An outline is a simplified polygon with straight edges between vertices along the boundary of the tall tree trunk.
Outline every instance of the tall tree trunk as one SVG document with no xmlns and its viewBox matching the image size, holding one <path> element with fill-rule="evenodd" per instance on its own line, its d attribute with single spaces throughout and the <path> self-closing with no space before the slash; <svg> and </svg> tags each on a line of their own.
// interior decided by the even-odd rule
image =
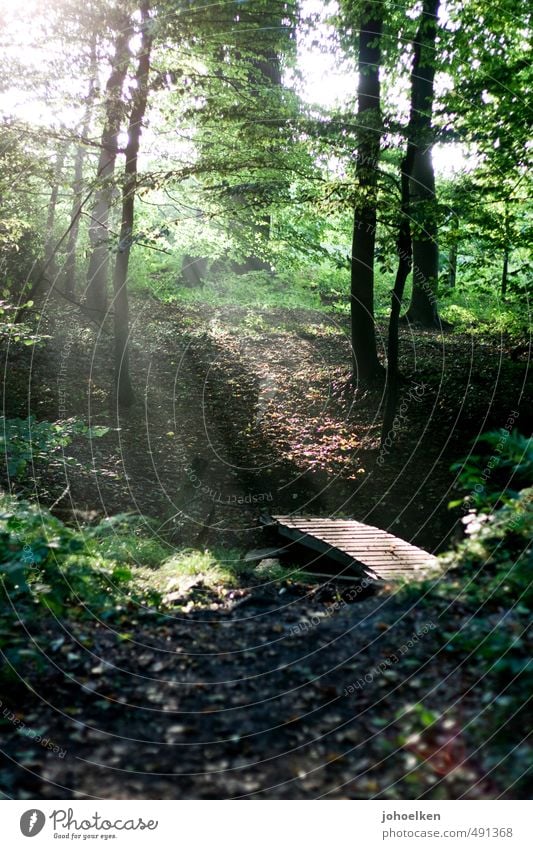
<svg viewBox="0 0 533 849">
<path fill-rule="evenodd" d="M 448 264 L 448 284 L 450 288 L 456 287 L 458 251 L 458 234 L 453 234 L 449 251 Z"/>
<path fill-rule="evenodd" d="M 377 8 L 370 3 L 362 17 L 359 36 L 358 129 L 357 167 L 356 172 L 359 194 L 354 213 L 351 266 L 351 332 L 353 367 L 352 383 L 372 381 L 384 374 L 378 359 L 374 321 L 374 259 L 377 217 L 377 172 L 382 128 L 380 108 L 380 88 L 379 73 L 381 58 L 380 46 L 382 26 L 382 20 L 376 16 Z"/>
<path fill-rule="evenodd" d="M 411 110 L 408 134 L 414 148 L 414 158 L 410 182 L 410 204 L 412 213 L 413 249 L 413 282 L 411 300 L 406 317 L 409 321 L 417 322 L 426 327 L 431 327 L 439 324 L 437 309 L 438 267 L 439 259 L 437 211 L 434 170 L 432 158 L 433 131 L 432 126 L 432 115 L 434 94 L 435 58 L 435 45 L 438 27 L 438 15 L 440 0 L 423 0 L 421 19 L 414 43 L 414 58 L 411 79 Z"/>
<path fill-rule="evenodd" d="M 399 392 L 399 323 L 402 301 L 406 282 L 412 267 L 412 242 L 410 226 L 409 182 L 414 156 L 414 147 L 408 143 L 406 155 L 401 165 L 401 215 L 397 245 L 398 255 L 398 266 L 392 295 L 391 310 L 389 321 L 388 338 L 387 373 L 385 406 L 381 437 L 381 447 L 385 442 L 392 430 L 398 402 Z"/>
<path fill-rule="evenodd" d="M 506 297 L 508 288 L 508 277 L 510 253 L 510 237 L 509 212 L 507 202 L 505 202 L 504 219 L 504 241 L 503 264 L 501 282 L 501 293 L 503 300 Z"/>
<path fill-rule="evenodd" d="M 117 31 L 114 56 L 110 75 L 106 85 L 105 108 L 105 121 L 101 141 L 101 150 L 98 164 L 97 177 L 99 187 L 95 194 L 95 200 L 89 228 L 89 236 L 91 251 L 87 276 L 86 307 L 97 318 L 103 318 L 107 308 L 107 287 L 109 256 L 109 237 L 108 230 L 110 210 L 113 197 L 113 188 L 112 181 L 118 149 L 118 139 L 124 109 L 122 91 L 130 59 L 129 41 L 132 34 L 130 21 L 126 18 Z"/>
<path fill-rule="evenodd" d="M 507 294 L 508 286 L 508 279 L 509 257 L 509 249 L 507 245 L 504 247 L 503 262 L 502 274 L 501 283 L 501 293 L 503 298 L 505 298 Z"/>
<path fill-rule="evenodd" d="M 125 169 L 122 191 L 122 216 L 119 245 L 115 263 L 113 282 L 114 291 L 115 380 L 118 404 L 129 407 L 134 400 L 134 393 L 131 381 L 129 361 L 129 305 L 127 283 L 129 260 L 133 236 L 135 195 L 137 186 L 138 156 L 143 119 L 146 111 L 153 35 L 151 25 L 149 0 L 143 0 L 140 4 L 142 33 L 141 38 L 141 46 L 135 78 L 136 85 L 133 91 L 133 102 L 129 122 Z"/>
<path fill-rule="evenodd" d="M 80 209 L 83 193 L 83 169 L 85 157 L 84 140 L 88 135 L 97 87 L 97 67 L 96 44 L 96 34 L 94 33 L 91 41 L 90 72 L 89 84 L 85 111 L 80 129 L 81 142 L 77 148 L 74 163 L 74 173 L 72 186 L 73 196 L 71 214 L 71 227 L 68 237 L 66 252 L 66 259 L 63 271 L 64 290 L 67 295 L 73 295 L 75 286 L 76 272 L 76 254 L 80 222 Z"/>
<path fill-rule="evenodd" d="M 55 247 L 54 230 L 59 192 L 67 150 L 67 145 L 62 144 L 57 152 L 55 162 L 51 193 L 48 205 L 46 225 L 46 239 L 44 251 L 44 262 L 50 276 L 53 282 L 57 276 L 57 265 L 55 255 Z"/>
</svg>

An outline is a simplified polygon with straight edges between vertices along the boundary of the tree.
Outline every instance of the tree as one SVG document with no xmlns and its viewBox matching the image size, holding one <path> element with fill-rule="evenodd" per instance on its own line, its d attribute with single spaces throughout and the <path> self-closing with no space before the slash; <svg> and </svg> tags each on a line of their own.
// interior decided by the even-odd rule
<svg viewBox="0 0 533 849">
<path fill-rule="evenodd" d="M 411 300 L 406 316 L 407 320 L 429 327 L 438 326 L 437 297 L 439 262 L 437 205 L 435 190 L 435 179 L 432 155 L 434 136 L 432 125 L 435 67 L 435 44 L 438 28 L 438 16 L 440 0 L 423 0 L 422 10 L 418 30 L 413 43 L 414 55 L 411 77 L 411 107 L 409 124 L 407 132 L 408 142 L 413 148 L 413 160 L 409 183 L 409 205 L 412 218 L 413 248 L 413 278 Z"/>
<path fill-rule="evenodd" d="M 459 213 L 456 207 L 451 207 L 449 211 L 450 222 L 449 231 L 448 266 L 447 284 L 450 289 L 455 288 L 457 281 L 457 268 L 459 251 L 460 233 L 460 220 Z"/>
<path fill-rule="evenodd" d="M 477 154 L 475 165 L 457 198 L 458 183 L 454 180 L 451 208 L 457 212 L 450 224 L 450 271 L 453 278 L 454 256 L 459 238 L 469 237 L 470 244 L 478 246 L 480 257 L 475 266 L 487 269 L 487 252 L 497 257 L 500 266 L 496 275 L 504 298 L 513 273 L 509 269 L 514 249 L 524 250 L 530 231 L 528 202 L 530 198 L 528 175 L 530 168 L 530 127 L 533 114 L 529 101 L 532 77 L 528 48 L 528 35 L 531 31 L 531 11 L 526 4 L 517 4 L 510 0 L 501 0 L 496 4 L 487 4 L 479 0 L 454 0 L 447 8 L 449 19 L 442 31 L 443 43 L 441 50 L 453 83 L 440 97 L 440 106 L 435 113 L 444 134 L 453 123 L 453 136 Z"/>
<path fill-rule="evenodd" d="M 296 150 L 299 146 L 293 129 L 298 100 L 283 84 L 282 70 L 294 54 L 294 31 L 297 4 L 259 0 L 253 3 L 213 5 L 191 3 L 188 16 L 179 22 L 179 30 L 171 33 L 173 39 L 186 45 L 189 63 L 178 49 L 173 74 L 179 81 L 180 100 L 175 113 L 181 115 L 180 130 L 195 142 L 188 170 L 189 184 L 182 178 L 182 192 L 190 189 L 189 202 L 198 221 L 215 221 L 224 239 L 228 266 L 239 272 L 269 268 L 273 212 L 288 196 Z M 190 245 L 185 263 L 200 268 L 205 262 Z"/>
<path fill-rule="evenodd" d="M 383 368 L 379 362 L 376 343 L 374 320 L 374 262 L 377 220 L 377 174 L 382 127 L 380 108 L 380 42 L 382 30 L 382 4 L 364 3 L 361 15 L 358 50 L 358 139 L 356 177 L 358 188 L 354 217 L 351 262 L 351 334 L 354 382 L 370 382 L 383 376 Z"/>
<path fill-rule="evenodd" d="M 21 309 L 26 301 L 32 297 L 31 291 L 37 265 L 42 260 L 44 221 L 36 215 L 36 197 L 44 190 L 46 175 L 43 163 L 43 151 L 40 145 L 36 146 L 28 142 L 21 125 L 5 119 L 0 128 L 0 274 L 3 282 L 4 296 Z"/>
<path fill-rule="evenodd" d="M 121 12 L 117 17 L 114 50 L 110 74 L 106 86 L 104 108 L 105 114 L 97 172 L 98 187 L 94 196 L 94 202 L 89 229 L 89 236 L 91 251 L 87 275 L 86 306 L 94 318 L 103 319 L 107 308 L 107 293 L 109 254 L 109 219 L 113 196 L 113 178 L 119 146 L 119 136 L 125 109 L 122 92 L 130 61 L 130 51 L 129 44 L 132 34 L 132 24 L 128 15 Z"/>
<path fill-rule="evenodd" d="M 97 61 L 96 48 L 97 37 L 94 31 L 91 36 L 90 53 L 90 64 L 88 90 L 86 98 L 86 106 L 80 129 L 80 139 L 76 151 L 74 162 L 74 172 L 72 186 L 73 199 L 70 220 L 70 230 L 67 242 L 65 263 L 63 269 L 63 283 L 65 294 L 72 296 L 74 292 L 76 276 L 76 255 L 79 231 L 81 206 L 83 198 L 83 171 L 85 158 L 87 137 L 89 132 L 92 113 L 97 90 Z"/>
<path fill-rule="evenodd" d="M 258 113 L 264 111 L 266 105 L 281 106 L 282 92 L 282 54 L 287 54 L 290 28 L 282 23 L 287 15 L 286 3 L 271 3 L 264 5 L 260 3 L 245 14 L 240 10 L 236 31 L 249 29 L 252 24 L 256 30 L 257 36 L 252 54 L 248 45 L 248 55 L 240 56 L 238 52 L 234 58 L 237 62 L 241 61 L 246 70 L 246 81 L 250 96 L 255 102 L 255 107 Z M 245 257 L 243 262 L 234 263 L 233 268 L 242 273 L 255 270 L 269 270 L 269 264 L 257 254 L 264 250 L 270 237 L 272 220 L 270 211 L 267 204 L 263 212 L 259 211 L 255 225 L 255 240 L 260 249 Z M 235 206 L 246 205 L 250 186 L 245 184 L 241 187 L 235 187 L 233 194 L 232 201 Z M 250 125 L 247 135 L 252 136 L 257 128 Z M 267 126 L 267 133 L 275 145 L 272 132 Z"/>
<path fill-rule="evenodd" d="M 128 139 L 125 152 L 125 165 L 122 189 L 122 215 L 118 250 L 116 257 L 113 280 L 114 294 L 114 323 L 115 375 L 117 398 L 120 405 L 128 406 L 134 401 L 134 395 L 130 376 L 129 359 L 129 309 L 127 284 L 129 260 L 133 237 L 135 195 L 137 186 L 138 164 L 138 157 L 143 121 L 147 106 L 153 37 L 153 22 L 150 16 L 150 0 L 140 0 L 141 28 L 141 44 L 135 76 L 128 130 Z"/>
<path fill-rule="evenodd" d="M 382 447 L 392 430 L 398 401 L 399 391 L 399 323 L 402 301 L 406 282 L 412 267 L 412 240 L 410 222 L 410 195 L 409 186 L 413 164 L 415 150 L 414 145 L 408 143 L 406 153 L 401 165 L 401 206 L 397 245 L 398 259 L 398 264 L 392 296 L 388 333 L 387 366 L 387 375 L 385 407 L 381 438 Z"/>
<path fill-rule="evenodd" d="M 59 145 L 58 149 L 56 153 L 51 183 L 52 187 L 48 205 L 46 224 L 46 238 L 44 252 L 45 265 L 49 276 L 54 280 L 57 275 L 57 266 L 54 248 L 55 246 L 55 223 L 57 206 L 65 162 L 67 155 L 67 145 L 63 143 Z"/>
</svg>

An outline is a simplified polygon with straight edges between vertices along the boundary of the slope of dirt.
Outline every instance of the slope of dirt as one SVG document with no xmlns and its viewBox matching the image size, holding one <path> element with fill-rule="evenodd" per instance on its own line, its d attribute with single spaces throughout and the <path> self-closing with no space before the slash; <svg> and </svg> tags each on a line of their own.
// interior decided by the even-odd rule
<svg viewBox="0 0 533 849">
<path fill-rule="evenodd" d="M 128 413 L 118 412 L 112 403 L 111 338 L 62 307 L 61 320 L 52 304 L 53 322 L 44 314 L 42 329 L 52 336 L 45 348 L 9 364 L 6 406 L 11 415 L 27 415 L 28 396 L 37 418 L 79 416 L 89 423 L 110 426 L 108 435 L 89 444 L 82 439 L 71 452 L 90 469 L 67 469 L 51 488 L 49 503 L 70 486 L 59 508 L 91 515 L 133 510 L 156 519 L 174 543 L 248 545 L 256 538 L 260 509 L 346 515 L 388 530 L 430 550 L 442 550 L 457 517 L 446 506 L 456 494 L 449 465 L 467 451 L 471 438 L 492 427 L 503 427 L 513 411 L 521 411 L 518 424 L 525 433 L 530 425 L 522 400 L 527 364 L 512 362 L 500 345 L 461 336 L 404 331 L 401 361 L 406 379 L 395 424 L 385 449 L 379 450 L 383 392 L 344 393 L 349 355 L 346 326 L 326 314 L 300 310 L 253 311 L 238 307 L 221 309 L 164 305 L 149 298 L 136 302 L 132 334 L 132 365 L 138 401 Z"/>
<path fill-rule="evenodd" d="M 432 596 L 412 610 L 389 588 L 374 598 L 344 598 L 337 583 L 322 590 L 289 580 L 264 587 L 258 581 L 206 599 L 177 614 L 126 609 L 120 627 L 72 619 L 33 636 L 49 653 L 39 674 L 29 671 L 27 684 L 1 697 L 12 719 L 2 719 L 2 734 L 8 738 L 0 778 L 4 794 L 19 797 L 180 798 L 327 798 L 494 797 L 504 791 L 490 775 L 490 759 L 476 746 L 474 734 L 460 732 L 475 714 L 475 668 L 447 650 L 443 630 L 466 613 L 461 608 L 441 610 Z M 26 415 L 28 398 L 37 418 L 79 416 L 89 423 L 111 427 L 102 439 L 78 441 L 68 449 L 80 464 L 60 469 L 36 468 L 38 497 L 62 516 L 79 522 L 134 509 L 157 523 L 162 537 L 173 545 L 247 547 L 264 541 L 259 522 L 261 509 L 345 515 L 383 527 L 433 551 L 442 548 L 457 519 L 446 507 L 454 492 L 449 467 L 479 431 L 504 424 L 513 409 L 527 428 L 521 402 L 525 365 L 511 362 L 496 344 L 428 333 L 403 336 L 401 364 L 407 377 L 401 413 L 386 453 L 378 451 L 382 393 L 344 394 L 349 352 L 344 325 L 323 314 L 298 311 L 216 310 L 174 307 L 146 299 L 135 303 L 131 358 L 138 402 L 127 414 L 115 410 L 109 389 L 112 383 L 110 338 L 67 311 L 42 323 L 52 337 L 45 347 L 8 363 L 6 407 L 9 415 Z M 22 732 L 25 727 L 58 744 L 61 757 Z M 438 719 L 425 724 L 420 715 L 422 702 Z"/>
</svg>

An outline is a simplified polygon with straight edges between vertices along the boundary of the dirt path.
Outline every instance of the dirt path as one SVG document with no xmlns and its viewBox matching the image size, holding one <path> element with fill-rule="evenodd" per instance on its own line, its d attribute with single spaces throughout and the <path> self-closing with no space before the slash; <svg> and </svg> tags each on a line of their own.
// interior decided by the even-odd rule
<svg viewBox="0 0 533 849">
<path fill-rule="evenodd" d="M 68 623 L 67 633 L 40 635 L 43 645 L 52 645 L 47 674 L 34 682 L 36 697 L 25 697 L 18 710 L 27 728 L 35 728 L 61 749 L 59 756 L 16 734 L 8 735 L 0 778 L 5 793 L 37 798 L 346 798 L 481 797 L 499 794 L 499 787 L 483 776 L 471 743 L 467 746 L 460 730 L 470 717 L 468 689 L 476 674 L 462 669 L 441 647 L 439 612 L 434 606 L 410 608 L 388 595 L 349 605 L 338 599 L 310 599 L 307 588 L 295 584 L 279 595 L 279 587 L 254 588 L 216 610 L 200 610 L 178 617 L 141 615 L 135 610 L 130 635 L 118 635 L 108 626 Z M 435 723 L 425 732 L 415 705 L 423 699 L 425 715 L 434 710 Z M 413 730 L 420 736 L 407 742 Z"/>
</svg>

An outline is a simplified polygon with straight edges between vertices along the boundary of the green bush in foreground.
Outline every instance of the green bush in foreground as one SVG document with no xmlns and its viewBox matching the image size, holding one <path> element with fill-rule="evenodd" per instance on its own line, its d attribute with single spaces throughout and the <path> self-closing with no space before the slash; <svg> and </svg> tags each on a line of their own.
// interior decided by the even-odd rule
<svg viewBox="0 0 533 849">
<path fill-rule="evenodd" d="M 3 495 L 0 499 L 0 582 L 3 599 L 0 611 L 0 648 L 8 662 L 16 664 L 18 660 L 34 660 L 39 657 L 25 633 L 25 628 L 43 627 L 55 619 L 96 617 L 101 620 L 120 619 L 132 605 L 158 606 L 161 595 L 152 589 L 140 586 L 135 580 L 134 568 L 140 557 L 149 563 L 161 562 L 168 553 L 158 542 L 140 534 L 138 517 L 122 516 L 81 531 L 69 527 L 46 511 L 29 502 Z"/>
<path fill-rule="evenodd" d="M 533 439 L 520 434 L 516 429 L 501 428 L 481 435 L 476 439 L 471 454 L 451 467 L 451 470 L 458 473 L 458 485 L 466 494 L 464 501 L 453 501 L 451 507 L 461 505 L 475 507 L 479 510 L 500 506 L 505 503 L 512 503 L 522 489 L 530 485 L 533 480 Z"/>
<path fill-rule="evenodd" d="M 437 583 L 430 581 L 406 586 L 402 591 L 410 602 L 441 610 L 441 653 L 451 661 L 455 677 L 463 681 L 464 693 L 443 715 L 422 704 L 417 707 L 428 717 L 422 724 L 412 717 L 405 723 L 404 736 L 429 724 L 430 731 L 437 729 L 444 720 L 458 729 L 467 751 L 475 754 L 480 766 L 504 787 L 512 787 L 517 799 L 527 793 L 528 766 L 531 762 L 531 745 L 524 737 L 530 707 L 529 698 L 533 684 L 532 649 L 530 627 L 533 598 L 532 586 L 533 488 L 526 488 L 498 509 L 471 513 L 466 517 L 467 537 L 453 550 L 442 556 L 444 571 Z"/>
</svg>

